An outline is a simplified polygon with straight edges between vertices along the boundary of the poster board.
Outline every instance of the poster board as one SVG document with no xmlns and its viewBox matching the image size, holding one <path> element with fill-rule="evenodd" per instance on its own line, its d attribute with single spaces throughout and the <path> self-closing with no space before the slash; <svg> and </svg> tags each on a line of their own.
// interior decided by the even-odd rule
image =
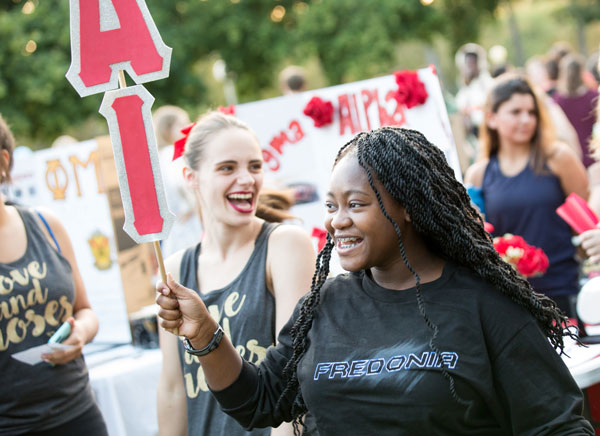
<svg viewBox="0 0 600 436">
<path fill-rule="evenodd" d="M 265 162 L 265 185 L 276 187 L 294 186 L 300 193 L 300 200 L 291 212 L 300 218 L 304 227 L 310 232 L 316 227 L 322 229 L 325 211 L 323 203 L 332 166 L 338 150 L 358 133 L 387 125 L 393 125 L 418 130 L 443 151 L 450 166 L 454 169 L 457 179 L 461 180 L 459 161 L 438 77 L 431 67 L 418 70 L 419 79 L 424 83 L 428 96 L 425 103 L 409 109 L 399 104 L 394 97 L 397 86 L 394 75 L 386 76 L 244 104 L 235 107 L 235 116 L 246 122 L 257 134 Z M 304 114 L 303 110 L 313 96 L 332 102 L 334 109 L 333 123 L 322 127 L 315 127 L 312 119 Z"/>
</svg>

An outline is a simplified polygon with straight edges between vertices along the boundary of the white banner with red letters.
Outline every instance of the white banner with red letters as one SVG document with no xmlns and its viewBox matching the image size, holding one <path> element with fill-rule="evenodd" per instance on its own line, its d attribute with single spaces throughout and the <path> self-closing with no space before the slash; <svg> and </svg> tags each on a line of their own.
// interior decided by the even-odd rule
<svg viewBox="0 0 600 436">
<path fill-rule="evenodd" d="M 296 188 L 298 202 L 292 212 L 301 219 L 305 228 L 314 235 L 322 234 L 324 211 L 323 201 L 328 185 L 328 181 L 334 159 L 340 147 L 361 131 L 366 131 L 386 125 L 393 125 L 418 130 L 445 153 L 448 162 L 461 181 L 461 175 L 458 158 L 438 78 L 434 69 L 430 67 L 418 70 L 418 77 L 426 89 L 424 104 L 400 104 L 396 96 L 399 88 L 396 77 L 392 75 L 245 104 L 235 107 L 235 116 L 246 122 L 257 134 L 263 150 L 267 184 L 276 187 L 292 186 Z M 331 123 L 316 128 L 312 118 L 304 114 L 305 106 L 315 97 L 332 104 Z"/>
</svg>

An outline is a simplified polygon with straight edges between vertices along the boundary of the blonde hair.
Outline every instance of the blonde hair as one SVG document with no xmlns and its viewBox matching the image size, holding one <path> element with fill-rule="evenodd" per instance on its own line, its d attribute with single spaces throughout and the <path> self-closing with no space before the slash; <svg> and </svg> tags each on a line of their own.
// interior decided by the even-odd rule
<svg viewBox="0 0 600 436">
<path fill-rule="evenodd" d="M 4 118 L 0 114 L 0 150 L 7 150 L 9 155 L 9 159 L 7 163 L 2 159 L 0 159 L 0 183 L 6 183 L 11 181 L 10 173 L 13 163 L 13 151 L 15 147 L 15 140 L 13 135 Z"/>
<path fill-rule="evenodd" d="M 157 145 L 159 148 L 171 145 L 179 138 L 174 136 L 173 127 L 178 124 L 184 127 L 185 125 L 190 123 L 189 117 L 186 111 L 179 107 L 171 105 L 166 105 L 158 108 L 153 114 L 153 121 Z M 175 131 L 175 135 L 179 134 Z"/>
<path fill-rule="evenodd" d="M 204 149 L 213 137 L 217 134 L 225 130 L 235 128 L 241 129 L 246 131 L 253 135 L 258 143 L 258 139 L 255 133 L 247 124 L 233 116 L 214 111 L 212 111 L 200 117 L 192 129 L 186 142 L 185 149 L 183 157 L 187 166 L 196 172 L 199 169 L 203 156 Z M 294 203 L 294 195 L 287 191 L 272 189 L 263 189 L 259 194 L 257 203 L 256 216 L 270 222 L 281 222 L 285 220 L 296 218 L 287 211 Z"/>
<path fill-rule="evenodd" d="M 555 137 L 553 128 L 542 99 L 535 89 L 531 85 L 524 75 L 516 73 L 506 73 L 495 79 L 494 83 L 488 94 L 484 108 L 486 114 L 496 113 L 501 105 L 508 101 L 514 94 L 524 94 L 531 95 L 533 99 L 537 121 L 536 129 L 530 143 L 532 150 L 532 165 L 536 173 L 542 172 L 547 161 L 553 150 Z M 480 144 L 482 157 L 489 158 L 498 153 L 500 146 L 500 139 L 497 131 L 489 127 L 485 118 L 480 128 Z"/>
</svg>

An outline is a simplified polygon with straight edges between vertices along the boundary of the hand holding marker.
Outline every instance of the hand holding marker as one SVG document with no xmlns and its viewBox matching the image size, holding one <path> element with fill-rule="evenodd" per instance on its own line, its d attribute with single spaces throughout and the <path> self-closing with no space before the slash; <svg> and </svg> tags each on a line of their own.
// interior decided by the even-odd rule
<svg viewBox="0 0 600 436">
<path fill-rule="evenodd" d="M 71 326 L 70 319 L 66 320 L 48 340 L 48 344 L 59 344 L 69 337 L 71 333 Z M 51 367 L 56 365 L 44 359 Z"/>
<path fill-rule="evenodd" d="M 69 321 L 67 319 L 52 336 L 48 341 L 48 343 L 62 343 L 65 339 L 69 337 L 71 330 L 71 325 Z"/>
</svg>

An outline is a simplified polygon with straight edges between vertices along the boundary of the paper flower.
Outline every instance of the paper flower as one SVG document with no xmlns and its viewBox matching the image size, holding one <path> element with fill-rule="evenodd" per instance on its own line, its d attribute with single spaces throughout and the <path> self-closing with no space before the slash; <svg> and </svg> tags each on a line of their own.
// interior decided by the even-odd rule
<svg viewBox="0 0 600 436">
<path fill-rule="evenodd" d="M 395 78 L 398 88 L 394 95 L 399 104 L 403 104 L 409 109 L 418 105 L 424 104 L 428 98 L 428 94 L 422 81 L 420 80 L 417 71 L 405 70 L 394 73 Z"/>
<path fill-rule="evenodd" d="M 311 99 L 304 108 L 303 113 L 313 119 L 315 127 L 322 127 L 329 124 L 333 123 L 333 115 L 334 109 L 332 103 L 329 101 L 325 101 L 320 98 L 315 96 L 311 98 Z"/>
<path fill-rule="evenodd" d="M 518 273 L 527 278 L 543 275 L 546 271 L 549 265 L 548 258 L 542 249 L 527 244 L 522 237 L 510 234 L 505 234 L 504 236 L 494 238 L 493 243 L 494 247 L 499 254 L 501 258 L 515 268 Z"/>
</svg>

